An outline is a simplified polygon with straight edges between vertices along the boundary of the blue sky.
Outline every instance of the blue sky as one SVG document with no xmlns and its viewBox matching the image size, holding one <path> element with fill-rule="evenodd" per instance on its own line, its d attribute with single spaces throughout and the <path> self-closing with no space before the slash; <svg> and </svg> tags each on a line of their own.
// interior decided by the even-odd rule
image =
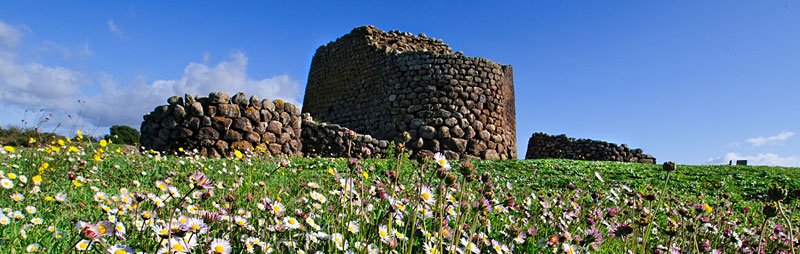
<svg viewBox="0 0 800 254">
<path fill-rule="evenodd" d="M 70 131 L 73 126 L 101 135 L 113 124 L 125 124 L 138 128 L 143 114 L 176 93 L 206 94 L 210 91 L 244 92 L 266 98 L 278 98 L 301 104 L 310 62 L 317 47 L 335 39 L 362 25 L 373 25 L 383 30 L 398 30 L 440 38 L 457 51 L 514 66 L 517 106 L 518 153 L 524 157 L 528 138 L 534 131 L 625 143 L 654 155 L 660 161 L 672 160 L 688 164 L 726 163 L 731 159 L 749 159 L 751 164 L 800 166 L 800 99 L 800 2 L 791 0 L 768 1 L 615 1 L 611 4 L 596 1 L 438 2 L 317 2 L 295 1 L 291 3 L 139 1 L 86 2 L 17 1 L 0 9 L 0 125 L 19 124 L 24 117 L 32 126 L 35 115 L 24 110 L 51 112 L 54 116 L 46 126 L 51 129 L 60 121 L 59 132 Z"/>
</svg>

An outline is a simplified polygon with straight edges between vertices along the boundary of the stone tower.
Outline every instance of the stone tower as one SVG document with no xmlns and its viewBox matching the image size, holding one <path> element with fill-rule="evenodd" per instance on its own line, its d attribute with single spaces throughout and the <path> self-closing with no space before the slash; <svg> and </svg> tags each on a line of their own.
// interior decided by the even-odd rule
<svg viewBox="0 0 800 254">
<path fill-rule="evenodd" d="M 512 67 L 481 58 L 464 56 L 459 52 L 454 53 L 451 48 L 440 40 L 398 31 L 385 32 L 371 26 L 354 28 L 349 34 L 318 48 L 313 58 L 309 74 L 302 111 L 310 113 L 318 120 L 337 124 L 377 138 L 400 141 L 402 132 L 408 131 L 412 138 L 407 147 L 415 151 L 443 152 L 448 159 L 471 158 L 516 158 L 515 109 Z"/>
</svg>

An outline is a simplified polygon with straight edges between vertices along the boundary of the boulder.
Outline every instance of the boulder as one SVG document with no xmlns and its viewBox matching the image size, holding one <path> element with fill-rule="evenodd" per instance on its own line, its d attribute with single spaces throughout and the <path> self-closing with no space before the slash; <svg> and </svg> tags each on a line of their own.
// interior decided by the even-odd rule
<svg viewBox="0 0 800 254">
<path fill-rule="evenodd" d="M 240 113 L 239 106 L 234 104 L 221 104 L 217 106 L 218 113 L 222 116 L 224 117 L 235 118 L 240 116 Z"/>
<path fill-rule="evenodd" d="M 209 103 L 214 104 L 227 104 L 230 102 L 231 98 L 232 97 L 228 94 L 223 92 L 213 92 L 209 94 Z"/>
<path fill-rule="evenodd" d="M 249 106 L 249 101 L 245 94 L 241 92 L 239 92 L 234 95 L 231 100 L 232 103 L 239 106 L 241 108 L 245 108 Z"/>
</svg>

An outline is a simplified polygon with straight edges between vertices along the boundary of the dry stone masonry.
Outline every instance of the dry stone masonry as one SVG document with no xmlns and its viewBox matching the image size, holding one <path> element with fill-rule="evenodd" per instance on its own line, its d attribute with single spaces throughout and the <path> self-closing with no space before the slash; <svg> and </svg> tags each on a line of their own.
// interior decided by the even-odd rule
<svg viewBox="0 0 800 254">
<path fill-rule="evenodd" d="M 580 160 L 607 161 L 635 162 L 655 164 L 656 160 L 652 155 L 646 154 L 640 149 L 631 149 L 623 143 L 620 147 L 615 144 L 596 140 L 571 138 L 564 135 L 553 136 L 543 133 L 534 133 L 529 141 L 526 159 L 554 158 L 558 158 Z"/>
<path fill-rule="evenodd" d="M 347 157 L 349 148 L 350 155 L 365 158 L 371 158 L 384 157 L 387 148 L 390 143 L 386 140 L 382 140 L 374 138 L 369 135 L 358 134 L 348 128 L 342 127 L 337 124 L 321 123 L 315 122 L 309 113 L 303 113 L 303 128 L 301 136 L 303 143 L 303 153 L 309 156 L 334 157 Z"/>
<path fill-rule="evenodd" d="M 450 159 L 469 158 L 516 158 L 515 115 L 512 66 L 499 64 L 482 58 L 466 57 L 459 52 L 454 53 L 451 48 L 440 40 L 429 38 L 422 34 L 415 36 L 409 33 L 394 31 L 385 32 L 371 26 L 357 27 L 349 34 L 317 49 L 313 58 L 304 99 L 303 111 L 324 122 L 331 122 L 378 139 L 399 141 L 403 131 L 408 131 L 412 138 L 407 147 L 415 151 L 425 150 L 434 152 L 441 151 Z"/>
<path fill-rule="evenodd" d="M 309 114 L 300 115 L 300 110 L 292 104 L 277 100 L 260 100 L 255 96 L 248 97 L 243 93 L 238 93 L 232 97 L 228 94 L 220 92 L 212 92 L 208 97 L 192 96 L 187 93 L 184 97 L 174 96 L 167 99 L 168 105 L 157 106 L 152 112 L 147 113 L 141 126 L 141 142 L 144 147 L 162 151 L 176 151 L 181 148 L 191 150 L 196 149 L 202 154 L 214 157 L 230 155 L 233 150 L 244 152 L 251 150 L 270 156 L 304 156 L 347 157 L 350 148 L 350 155 L 364 157 L 382 157 L 389 142 L 353 132 L 346 128 L 333 124 L 315 122 Z"/>
<path fill-rule="evenodd" d="M 300 137 L 302 125 L 299 108 L 291 104 L 278 100 L 261 100 L 255 96 L 248 97 L 243 93 L 238 93 L 232 97 L 228 94 L 220 92 L 211 92 L 208 97 L 194 96 L 187 94 L 183 97 L 177 96 L 169 97 L 167 105 L 158 106 L 151 112 L 146 114 L 141 125 L 141 144 L 148 148 L 164 151 L 175 151 L 179 149 L 197 149 L 200 153 L 215 157 L 230 154 L 231 150 L 247 151 L 256 148 L 268 155 L 276 156 L 283 155 L 302 156 L 302 146 Z"/>
</svg>

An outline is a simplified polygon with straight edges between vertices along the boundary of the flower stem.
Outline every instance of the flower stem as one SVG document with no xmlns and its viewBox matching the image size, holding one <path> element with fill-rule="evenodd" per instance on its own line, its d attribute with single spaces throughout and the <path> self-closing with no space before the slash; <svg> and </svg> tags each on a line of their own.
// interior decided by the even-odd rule
<svg viewBox="0 0 800 254">
<path fill-rule="evenodd" d="M 784 212 L 784 211 L 780 202 L 778 202 L 777 201 L 779 210 L 782 216 L 786 222 L 788 226 L 789 232 L 789 237 L 791 249 L 791 254 L 795 254 L 795 250 L 794 243 L 795 240 L 793 234 L 793 229 L 792 224 L 788 217 Z"/>
</svg>

